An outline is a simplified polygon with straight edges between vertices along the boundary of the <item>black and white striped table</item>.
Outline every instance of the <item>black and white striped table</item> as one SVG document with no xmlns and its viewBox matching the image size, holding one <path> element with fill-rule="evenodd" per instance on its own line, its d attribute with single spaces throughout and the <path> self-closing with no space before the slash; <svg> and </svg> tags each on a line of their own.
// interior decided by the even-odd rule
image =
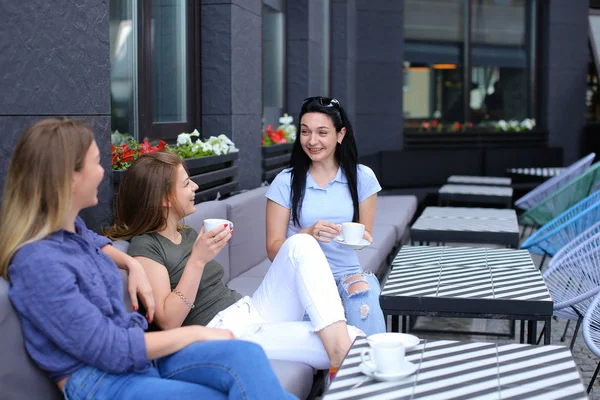
<svg viewBox="0 0 600 400">
<path fill-rule="evenodd" d="M 515 248 L 519 246 L 519 227 L 515 210 L 504 209 L 453 207 L 427 207 L 411 227 L 410 232 L 412 243 L 419 242 L 462 242 L 496 244 L 506 245 Z"/>
<path fill-rule="evenodd" d="M 536 321 L 541 320 L 546 322 L 545 345 L 550 343 L 550 327 L 553 310 L 553 301 L 540 272 L 535 266 L 528 251 L 523 250 L 434 246 L 404 246 L 393 260 L 390 274 L 381 292 L 380 303 L 384 314 L 394 316 L 392 330 L 398 331 L 398 316 L 420 316 L 418 315 L 475 318 L 486 318 L 529 321 L 528 342 L 535 343 L 536 338 Z M 406 330 L 404 320 L 402 330 Z"/>
<path fill-rule="evenodd" d="M 511 186 L 511 178 L 501 177 L 474 176 L 455 175 L 451 175 L 447 180 L 447 182 L 452 184 L 473 185 L 501 186 Z"/>
<path fill-rule="evenodd" d="M 548 179 L 558 175 L 564 170 L 564 168 L 552 167 L 547 167 L 545 168 L 510 168 L 506 170 L 506 176 L 510 177 L 513 181 L 513 183 L 540 183 Z"/>
<path fill-rule="evenodd" d="M 407 360 L 417 365 L 419 369 L 413 375 L 397 381 L 381 382 L 370 380 L 355 388 L 352 387 L 365 380 L 365 376 L 359 371 L 360 359 L 360 352 L 368 346 L 365 337 L 359 337 L 355 341 L 338 372 L 325 393 L 324 400 L 352 399 L 427 399 L 435 400 L 456 399 L 587 399 L 583 384 L 575 363 L 569 350 L 563 346 L 535 346 L 519 344 L 501 344 L 478 342 L 472 343 L 442 340 L 424 341 L 414 349 L 407 352 Z"/>
<path fill-rule="evenodd" d="M 511 208 L 512 203 L 513 189 L 509 187 L 460 184 L 445 184 L 438 190 L 439 200 L 439 205 L 450 205 L 454 202 L 459 202 L 475 204 L 498 205 L 503 206 L 506 208 Z"/>
</svg>

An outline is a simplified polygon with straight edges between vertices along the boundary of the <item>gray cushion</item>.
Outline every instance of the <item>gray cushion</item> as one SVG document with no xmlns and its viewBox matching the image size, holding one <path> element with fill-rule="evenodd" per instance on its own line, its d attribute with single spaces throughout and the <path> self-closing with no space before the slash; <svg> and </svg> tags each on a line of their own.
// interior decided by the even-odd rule
<svg viewBox="0 0 600 400">
<path fill-rule="evenodd" d="M 377 206 L 374 224 L 377 225 L 393 225 L 396 230 L 396 242 L 401 242 L 407 227 L 416 212 L 418 202 L 416 196 L 387 195 L 382 195 L 377 197 Z"/>
<path fill-rule="evenodd" d="M 268 187 L 261 187 L 231 197 L 223 201 L 227 206 L 227 211 L 228 219 L 234 223 L 234 233 L 229 243 L 230 249 L 230 269 L 231 273 L 229 279 L 232 279 L 241 275 L 267 258 L 266 247 L 266 199 L 265 194 Z"/>
<path fill-rule="evenodd" d="M 254 267 L 228 282 L 227 286 L 243 295 L 251 296 L 259 286 L 267 272 L 271 264 L 270 260 L 267 258 Z"/>
<path fill-rule="evenodd" d="M 4 399 L 18 400 L 39 399 L 63 399 L 61 393 L 44 372 L 40 370 L 26 352 L 24 345 L 19 321 L 16 313 L 8 297 L 8 283 L 0 277 L 0 335 L 2 342 L 0 346 L 0 397 Z"/>
<path fill-rule="evenodd" d="M 377 249 L 387 253 L 385 254 L 389 253 L 397 242 L 397 231 L 395 226 L 391 225 L 375 224 L 373 227 L 373 244 L 367 248 Z"/>
<path fill-rule="evenodd" d="M 270 360 L 270 363 L 281 384 L 285 390 L 301 399 L 306 399 L 310 392 L 312 386 L 314 374 L 313 368 L 305 364 L 297 362 L 277 360 Z"/>
<path fill-rule="evenodd" d="M 385 251 L 368 247 L 358 251 L 358 256 L 360 264 L 364 271 L 375 273 L 377 273 L 382 263 L 391 249 Z"/>
</svg>

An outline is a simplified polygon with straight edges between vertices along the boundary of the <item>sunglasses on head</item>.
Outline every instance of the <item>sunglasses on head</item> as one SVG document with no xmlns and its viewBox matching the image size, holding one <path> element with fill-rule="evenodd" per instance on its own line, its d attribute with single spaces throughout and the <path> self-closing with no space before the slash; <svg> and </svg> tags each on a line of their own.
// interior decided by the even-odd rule
<svg viewBox="0 0 600 400">
<path fill-rule="evenodd" d="M 335 107 L 339 108 L 340 104 L 338 100 L 334 98 L 323 97 L 322 96 L 318 96 L 314 97 L 309 97 L 305 99 L 304 98 L 303 105 L 314 101 L 318 101 L 321 106 L 328 107 Z"/>
</svg>

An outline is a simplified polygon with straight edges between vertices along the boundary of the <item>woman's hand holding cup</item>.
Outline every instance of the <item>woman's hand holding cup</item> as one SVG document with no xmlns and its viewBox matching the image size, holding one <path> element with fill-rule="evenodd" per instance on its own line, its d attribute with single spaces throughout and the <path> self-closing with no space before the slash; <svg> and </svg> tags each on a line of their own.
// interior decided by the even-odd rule
<svg viewBox="0 0 600 400">
<path fill-rule="evenodd" d="M 311 234 L 316 240 L 320 242 L 327 243 L 332 239 L 339 235 L 341 231 L 340 226 L 331 222 L 324 220 L 318 220 L 315 224 L 310 227 L 305 233 Z"/>
<path fill-rule="evenodd" d="M 205 265 L 205 264 L 214 259 L 216 255 L 220 252 L 230 239 L 233 231 L 233 224 L 227 220 L 208 219 L 204 221 L 204 225 L 201 229 L 192 249 L 192 257 Z"/>
</svg>

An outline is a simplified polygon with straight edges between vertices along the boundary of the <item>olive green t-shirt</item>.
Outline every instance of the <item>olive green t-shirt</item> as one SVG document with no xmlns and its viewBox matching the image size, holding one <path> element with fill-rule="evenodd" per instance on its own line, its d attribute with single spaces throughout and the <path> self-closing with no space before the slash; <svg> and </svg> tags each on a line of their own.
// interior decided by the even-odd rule
<svg viewBox="0 0 600 400">
<path fill-rule="evenodd" d="M 182 239 L 180 244 L 176 244 L 163 236 L 155 232 L 142 235 L 133 238 L 128 249 L 128 254 L 134 257 L 139 256 L 151 259 L 165 266 L 169 275 L 171 290 L 175 288 L 178 284 L 192 251 L 193 246 L 198 234 L 194 229 L 186 227 L 181 231 Z M 228 288 L 223 282 L 224 272 L 223 267 L 217 262 L 213 260 L 205 265 L 196 297 L 194 301 L 195 306 L 184 320 L 183 325 L 207 325 L 216 314 L 233 304 L 242 297 L 239 293 Z"/>
</svg>

